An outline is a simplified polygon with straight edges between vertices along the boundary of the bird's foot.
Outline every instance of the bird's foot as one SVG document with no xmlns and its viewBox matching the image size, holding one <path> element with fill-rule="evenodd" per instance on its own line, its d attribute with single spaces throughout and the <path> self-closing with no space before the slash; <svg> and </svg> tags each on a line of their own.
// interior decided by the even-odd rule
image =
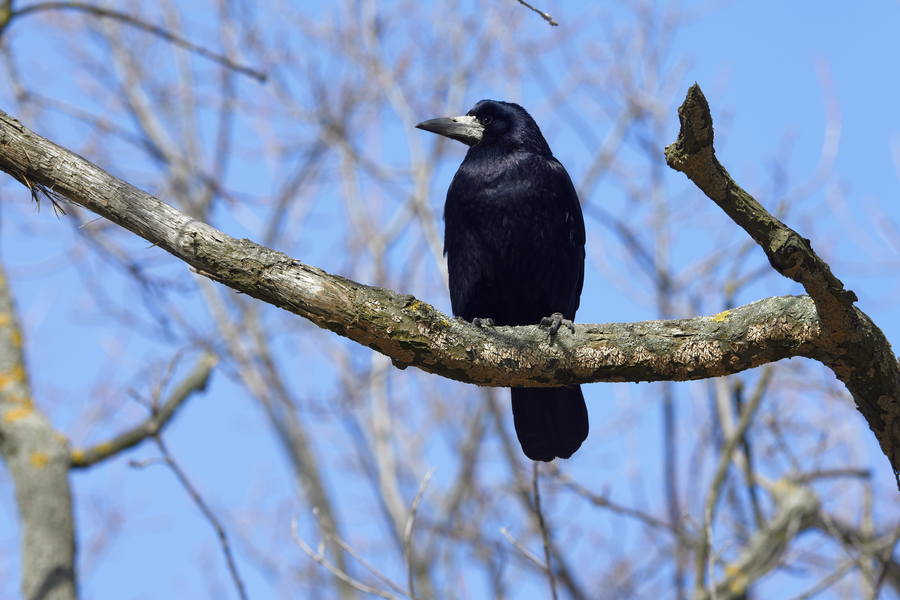
<svg viewBox="0 0 900 600">
<path fill-rule="evenodd" d="M 575 332 L 574 323 L 570 320 L 563 317 L 562 313 L 556 312 L 548 317 L 544 317 L 538 325 L 542 328 L 547 328 L 550 337 L 555 336 L 559 329 L 564 326 L 573 333 Z"/>
<path fill-rule="evenodd" d="M 491 318 L 479 318 L 477 317 L 472 319 L 471 323 L 475 326 L 480 328 L 487 327 L 494 327 L 496 322 Z M 455 319 L 463 323 L 467 323 L 466 319 L 460 316 L 456 316 Z"/>
</svg>

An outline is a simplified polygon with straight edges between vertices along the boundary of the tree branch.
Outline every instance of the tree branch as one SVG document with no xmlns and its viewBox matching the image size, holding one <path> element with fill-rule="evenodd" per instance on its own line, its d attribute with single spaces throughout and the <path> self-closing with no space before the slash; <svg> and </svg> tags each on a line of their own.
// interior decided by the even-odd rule
<svg viewBox="0 0 900 600">
<path fill-rule="evenodd" d="M 265 82 L 267 78 L 266 73 L 248 66 L 238 63 L 223 55 L 209 50 L 177 35 L 163 28 L 144 21 L 129 14 L 104 7 L 81 2 L 67 1 L 56 1 L 31 4 L 11 11 L 12 2 L 5 2 L 0 8 L 0 36 L 11 22 L 15 18 L 44 11 L 73 11 L 85 13 L 95 17 L 115 20 L 158 37 L 172 44 L 203 57 L 233 71 L 249 76 L 260 82 Z"/>
<path fill-rule="evenodd" d="M 716 598 L 720 600 L 744 598 L 748 587 L 776 567 L 791 541 L 795 539 L 798 532 L 806 529 L 815 518 L 820 506 L 818 498 L 806 487 L 797 485 L 787 480 L 782 480 L 775 483 L 771 491 L 776 504 L 776 512 L 768 523 L 754 535 L 735 562 L 729 564 L 725 567 L 723 579 L 713 584 L 716 590 L 700 588 L 695 593 L 694 600 L 705 600 L 709 598 Z"/>
<path fill-rule="evenodd" d="M 70 455 L 71 465 L 73 469 L 90 467 L 140 443 L 149 438 L 155 436 L 163 429 L 186 400 L 195 392 L 205 390 L 213 368 L 218 360 L 212 354 L 204 354 L 193 369 L 178 386 L 162 406 L 154 409 L 149 417 L 142 423 L 118 435 L 112 439 L 86 449 L 74 449 Z"/>
<path fill-rule="evenodd" d="M 504 386 L 525 385 L 543 386 L 600 381 L 642 381 L 699 379 L 733 373 L 791 356 L 814 356 L 820 330 L 812 303 L 805 297 L 770 298 L 710 317 L 620 324 L 577 325 L 575 334 L 562 333 L 553 342 L 538 326 L 480 328 L 455 320 L 413 297 L 335 276 L 245 239 L 238 240 L 183 213 L 101 170 L 81 157 L 38 136 L 7 115 L 0 112 L 0 168 L 31 187 L 70 200 L 111 220 L 190 264 L 201 273 L 232 288 L 299 315 L 323 327 L 389 356 L 399 366 L 411 365 L 449 378 L 482 385 Z"/>
<path fill-rule="evenodd" d="M 677 140 L 665 149 L 666 161 L 670 167 L 685 174 L 762 248 L 775 270 L 802 285 L 813 301 L 820 321 L 822 334 L 818 341 L 821 352 L 817 358 L 831 369 L 849 390 L 891 463 L 900 489 L 900 369 L 889 343 L 881 331 L 867 315 L 853 306 L 858 297 L 851 291 L 845 290 L 841 281 L 833 275 L 829 267 L 813 250 L 810 242 L 766 211 L 764 207 L 734 181 L 715 156 L 712 119 L 708 103 L 698 85 L 694 83 L 678 111 L 681 129 Z"/>
<path fill-rule="evenodd" d="M 549 25 L 553 26 L 557 26 L 559 25 L 552 16 L 548 13 L 544 11 L 538 9 L 530 4 L 524 0 L 517 0 L 519 3 L 537 14 L 546 21 Z"/>
<path fill-rule="evenodd" d="M 400 369 L 411 364 L 431 373 L 474 384 L 496 386 L 546 386 L 603 381 L 678 381 L 723 376 L 793 356 L 814 358 L 829 366 L 850 390 L 897 473 L 900 462 L 900 416 L 896 396 L 900 387 L 900 374 L 886 338 L 870 319 L 852 305 L 853 299 L 801 237 L 775 219 L 738 186 L 715 159 L 708 106 L 695 85 L 679 112 L 683 123 L 680 139 L 666 150 L 669 164 L 687 173 L 768 252 L 775 267 L 804 283 L 811 297 L 771 297 L 711 317 L 631 323 L 578 325 L 573 336 L 565 332 L 552 340 L 538 326 L 480 328 L 452 319 L 413 297 L 336 276 L 246 239 L 238 240 L 183 213 L 106 172 L 81 157 L 33 133 L 7 114 L 0 112 L 0 168 L 27 186 L 33 192 L 71 200 L 148 240 L 217 282 L 304 317 L 320 326 L 387 355 Z"/>
</svg>

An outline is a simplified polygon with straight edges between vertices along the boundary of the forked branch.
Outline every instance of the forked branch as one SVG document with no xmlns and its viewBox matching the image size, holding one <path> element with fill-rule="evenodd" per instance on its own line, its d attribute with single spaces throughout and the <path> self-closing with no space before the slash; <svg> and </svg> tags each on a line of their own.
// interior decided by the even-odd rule
<svg viewBox="0 0 900 600">
<path fill-rule="evenodd" d="M 733 181 L 715 157 L 710 109 L 696 84 L 679 110 L 682 126 L 680 138 L 665 151 L 671 167 L 684 172 L 762 247 L 777 271 L 802 283 L 810 296 L 768 298 L 714 316 L 680 320 L 578 325 L 573 336 L 565 331 L 552 340 L 538 326 L 478 328 L 451 318 L 416 298 L 333 275 L 246 239 L 237 240 L 203 222 L 199 222 L 34 133 L 6 113 L 0 113 L 0 168 L 33 190 L 36 186 L 84 207 L 137 234 L 220 283 L 301 316 L 318 325 L 389 356 L 398 367 L 413 366 L 449 378 L 480 385 L 501 386 L 546 386 L 603 381 L 678 381 L 727 375 L 785 358 L 800 356 L 816 359 L 830 367 L 848 387 L 897 473 L 900 462 L 900 423 L 897 400 L 900 372 L 887 340 L 870 319 L 852 304 L 857 297 L 847 290 L 801 236 L 776 219 Z"/>
</svg>

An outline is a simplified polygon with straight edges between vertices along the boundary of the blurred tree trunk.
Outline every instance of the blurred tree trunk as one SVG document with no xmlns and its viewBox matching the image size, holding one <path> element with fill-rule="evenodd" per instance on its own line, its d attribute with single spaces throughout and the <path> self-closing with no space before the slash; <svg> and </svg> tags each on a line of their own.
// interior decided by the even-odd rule
<svg viewBox="0 0 900 600">
<path fill-rule="evenodd" d="M 21 545 L 21 590 L 25 600 L 67 600 L 76 598 L 75 543 L 72 498 L 69 482 L 69 453 L 67 439 L 56 431 L 46 417 L 36 407 L 33 400 L 24 359 L 22 331 L 16 313 L 8 280 L 0 262 L 0 416 L 0 452 L 13 479 L 19 514 Z"/>
</svg>

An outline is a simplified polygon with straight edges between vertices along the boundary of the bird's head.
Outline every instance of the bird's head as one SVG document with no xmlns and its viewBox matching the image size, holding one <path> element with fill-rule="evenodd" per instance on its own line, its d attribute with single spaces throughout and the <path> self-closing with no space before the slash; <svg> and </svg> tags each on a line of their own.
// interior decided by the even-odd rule
<svg viewBox="0 0 900 600">
<path fill-rule="evenodd" d="M 517 104 L 492 100 L 481 100 L 465 115 L 454 117 L 433 119 L 417 124 L 416 127 L 460 141 L 472 147 L 483 147 L 501 144 L 543 154 L 550 154 L 550 150 L 538 126 L 526 110 Z"/>
</svg>

